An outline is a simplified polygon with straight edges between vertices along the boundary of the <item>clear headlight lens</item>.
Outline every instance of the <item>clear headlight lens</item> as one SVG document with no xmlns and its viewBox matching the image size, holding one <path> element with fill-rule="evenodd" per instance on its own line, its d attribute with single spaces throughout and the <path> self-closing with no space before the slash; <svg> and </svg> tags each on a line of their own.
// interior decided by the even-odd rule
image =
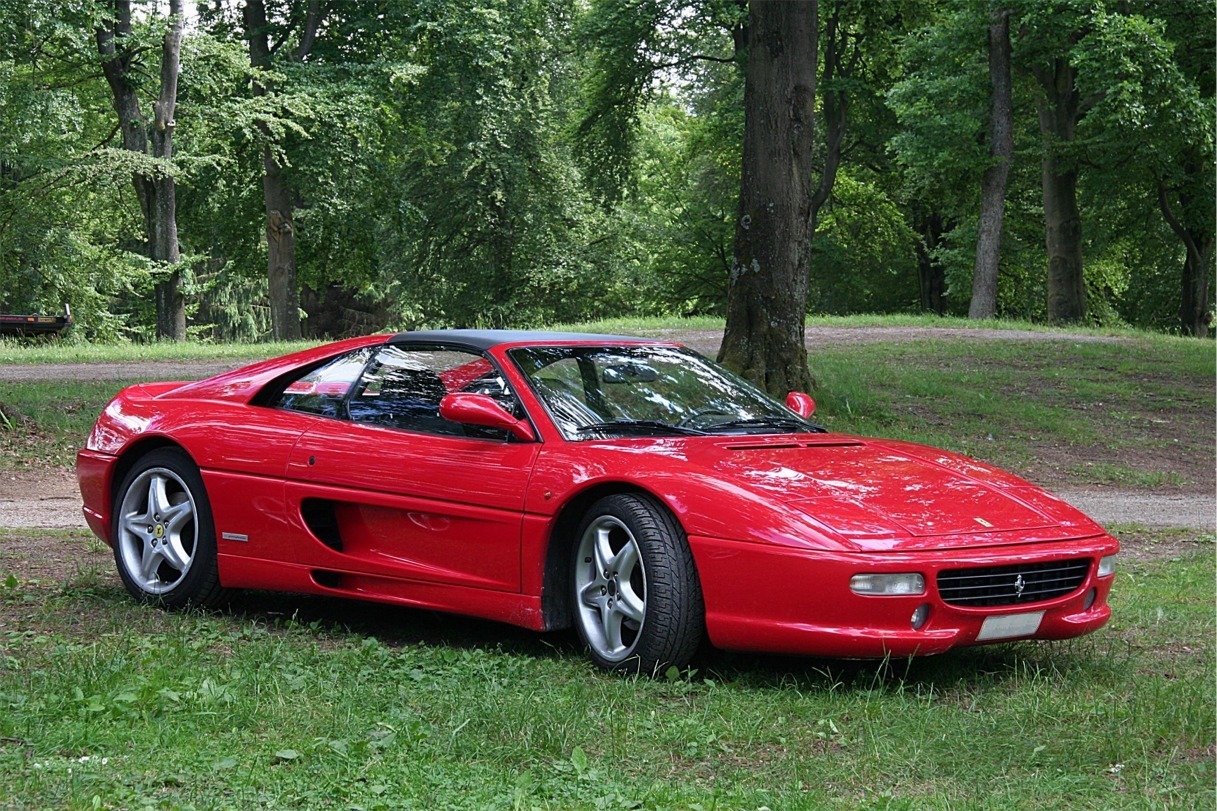
<svg viewBox="0 0 1217 811">
<path fill-rule="evenodd" d="M 918 595 L 925 592 L 925 581 L 923 576 L 917 573 L 879 574 L 855 574 L 850 581 L 850 589 L 859 595 L 881 595 L 886 596 L 909 595 Z"/>
<path fill-rule="evenodd" d="M 1104 556 L 1099 562 L 1097 574 L 1098 577 L 1106 577 L 1114 574 L 1116 567 L 1116 561 L 1117 555 L 1112 555 Z"/>
</svg>

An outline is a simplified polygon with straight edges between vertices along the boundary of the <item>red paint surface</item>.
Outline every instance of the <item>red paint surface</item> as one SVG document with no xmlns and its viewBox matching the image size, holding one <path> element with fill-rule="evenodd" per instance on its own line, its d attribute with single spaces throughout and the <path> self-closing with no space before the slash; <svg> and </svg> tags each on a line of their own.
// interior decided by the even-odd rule
<svg viewBox="0 0 1217 811">
<path fill-rule="evenodd" d="M 77 461 L 85 515 L 95 533 L 108 542 L 117 469 L 152 443 L 178 444 L 201 468 L 214 514 L 224 585 L 328 594 L 462 613 L 542 629 L 547 552 L 567 540 L 554 535 L 562 511 L 598 488 L 630 488 L 654 494 L 673 512 L 688 535 L 704 593 L 709 639 L 723 648 L 860 657 L 939 652 L 973 643 L 985 616 L 1044 610 L 1036 638 L 1060 639 L 1093 631 L 1107 621 L 1110 578 L 1096 579 L 1094 565 L 1082 588 L 1055 600 L 1003 608 L 963 609 L 948 607 L 938 598 L 933 577 L 939 570 L 1074 558 L 1093 561 L 1117 551 L 1118 543 L 1087 517 L 1054 496 L 1006 472 L 948 452 L 908 443 L 829 434 L 636 438 L 566 442 L 504 352 L 515 343 L 492 347 L 484 359 L 454 370 L 445 384 L 452 390 L 497 365 L 527 411 L 538 442 L 504 441 L 413 433 L 257 406 L 259 393 L 295 371 L 388 337 L 374 336 L 328 345 L 188 384 L 151 384 L 125 389 L 105 408 Z M 928 590 L 920 596 L 862 597 L 849 591 L 849 577 L 863 572 L 920 572 Z M 340 551 L 310 532 L 301 510 L 308 499 L 330 505 L 343 537 Z M 921 631 L 910 628 L 910 615 L 922 603 L 930 604 L 930 620 Z M 1093 586 L 1098 596 L 1089 610 L 1081 608 L 1084 595 Z M 223 533 L 247 536 L 247 541 L 224 540 Z"/>
</svg>

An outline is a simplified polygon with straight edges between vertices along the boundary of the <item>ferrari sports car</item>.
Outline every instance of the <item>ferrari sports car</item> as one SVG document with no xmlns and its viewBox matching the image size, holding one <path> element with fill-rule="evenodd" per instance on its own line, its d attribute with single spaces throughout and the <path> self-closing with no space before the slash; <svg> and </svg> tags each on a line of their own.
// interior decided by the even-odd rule
<svg viewBox="0 0 1217 811">
<path fill-rule="evenodd" d="M 960 646 L 1017 639 L 1063 639 L 1091 632 L 1105 623 L 1119 543 L 1081 512 L 1027 481 L 965 457 L 917 444 L 831 433 L 810 420 L 815 405 L 807 394 L 791 393 L 783 405 L 714 363 L 676 343 L 623 336 L 507 331 L 451 330 L 373 336 L 338 342 L 190 383 L 155 382 L 125 389 L 104 409 L 77 460 L 84 513 L 93 531 L 112 547 L 120 577 L 134 599 L 171 608 L 216 603 L 231 589 L 265 589 L 336 596 L 472 615 L 541 631 L 575 627 L 595 663 L 605 669 L 647 673 L 687 664 L 703 640 L 725 649 L 854 658 L 935 654 Z"/>
</svg>

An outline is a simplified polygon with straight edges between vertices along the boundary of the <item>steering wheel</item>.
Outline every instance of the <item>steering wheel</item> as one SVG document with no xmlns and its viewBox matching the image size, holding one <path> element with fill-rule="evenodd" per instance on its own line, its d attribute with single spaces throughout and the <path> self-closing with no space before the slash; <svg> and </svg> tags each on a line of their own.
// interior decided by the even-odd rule
<svg viewBox="0 0 1217 811">
<path fill-rule="evenodd" d="M 717 416 L 732 418 L 732 415 L 714 406 L 699 409 L 681 418 L 677 423 L 677 427 L 686 427 L 693 428 L 697 427 L 696 423 L 704 417 Z"/>
</svg>

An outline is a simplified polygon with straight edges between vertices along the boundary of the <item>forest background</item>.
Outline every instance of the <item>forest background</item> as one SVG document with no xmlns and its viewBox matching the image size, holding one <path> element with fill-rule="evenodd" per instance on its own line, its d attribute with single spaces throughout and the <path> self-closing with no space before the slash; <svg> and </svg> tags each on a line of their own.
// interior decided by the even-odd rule
<svg viewBox="0 0 1217 811">
<path fill-rule="evenodd" d="M 219 340 L 337 336 L 388 328 L 525 326 L 627 315 L 726 315 L 740 268 L 749 174 L 743 171 L 749 94 L 791 95 L 758 73 L 748 55 L 761 7 L 786 7 L 811 33 L 788 45 L 810 67 L 805 161 L 770 160 L 806 188 L 801 218 L 811 247 L 797 258 L 810 314 L 917 312 L 1136 326 L 1207 337 L 1211 332 L 1214 267 L 1214 4 L 1208 0 L 831 0 L 790 4 L 719 0 L 213 0 L 204 3 L 79 0 L 51 3 L 0 0 L 0 312 L 55 312 L 70 304 L 79 340 L 203 337 Z M 1054 272 L 1078 288 L 1053 289 Z"/>
</svg>

